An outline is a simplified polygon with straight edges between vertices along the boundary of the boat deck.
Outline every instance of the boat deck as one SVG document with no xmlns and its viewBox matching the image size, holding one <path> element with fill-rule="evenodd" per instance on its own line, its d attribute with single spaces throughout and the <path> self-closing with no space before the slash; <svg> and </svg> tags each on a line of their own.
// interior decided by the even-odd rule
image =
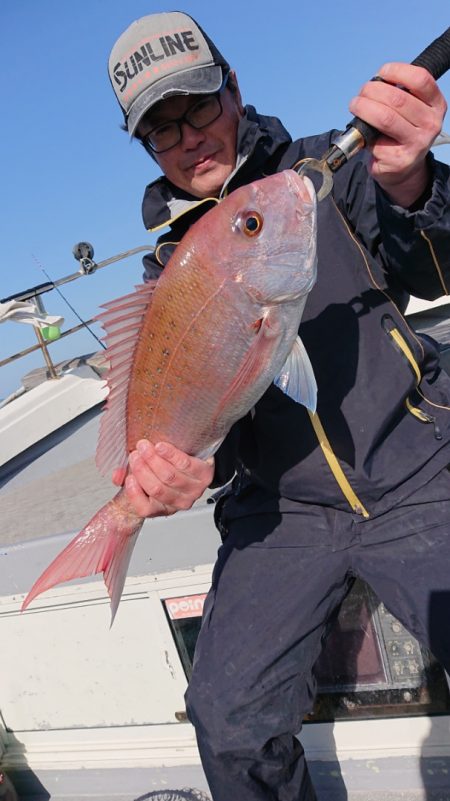
<svg viewBox="0 0 450 801">
<path fill-rule="evenodd" d="M 96 620 L 102 609 L 104 591 L 99 581 L 86 586 L 86 600 L 72 596 L 70 587 L 47 597 L 26 617 L 17 614 L 17 603 L 9 600 L 28 590 L 37 574 L 47 565 L 57 543 L 58 550 L 115 492 L 108 477 L 102 479 L 95 466 L 94 456 L 103 401 L 99 401 L 0 465 L 0 500 L 2 515 L 0 542 L 0 581 L 5 602 L 0 612 L 6 631 L 15 632 L 18 626 L 35 638 L 36 661 L 40 656 L 39 637 L 49 636 L 48 647 L 52 652 L 70 624 L 72 636 L 84 645 L 71 654 L 81 662 L 71 666 L 75 677 L 83 668 L 83 650 L 103 636 L 104 620 Z M 43 722 L 34 733 L 23 724 L 16 729 L 17 741 L 11 731 L 2 732 L 3 718 L 15 717 L 14 686 L 23 673 L 23 665 L 13 672 L 6 648 L 2 662 L 7 680 L 0 703 L 0 764 L 4 742 L 4 763 L 21 801 L 195 801 L 209 801 L 210 795 L 198 758 L 185 765 L 176 742 L 173 751 L 181 756 L 177 763 L 153 762 L 153 757 L 132 762 L 128 755 L 139 753 L 139 741 L 120 746 L 125 732 L 123 722 L 115 726 L 113 747 L 107 757 L 108 767 L 100 765 L 107 748 L 101 715 L 83 729 L 78 725 L 79 742 L 88 742 L 84 752 L 75 738 L 66 746 L 67 725 L 59 723 L 59 708 L 52 710 L 52 725 Z M 449 715 L 430 717 L 430 731 L 419 733 L 421 754 L 406 740 L 401 751 L 395 720 L 373 721 L 387 741 L 385 753 L 358 740 L 356 719 L 335 724 L 305 724 L 303 739 L 319 801 L 450 801 Z M 146 523 L 130 565 L 130 595 L 122 611 L 125 632 L 132 620 L 144 621 L 148 641 L 162 622 L 168 626 L 161 607 L 163 598 L 207 591 L 206 566 L 212 566 L 220 542 L 205 495 L 191 512 Z M 168 627 L 161 641 L 172 655 L 159 660 L 164 670 L 172 671 L 178 657 Z M 181 664 L 175 667 L 179 686 L 172 707 L 180 711 L 185 678 Z M 176 724 L 172 708 L 171 715 L 161 718 L 180 733 L 180 743 L 191 726 Z M 38 708 L 44 696 L 44 684 L 35 687 L 30 702 Z M 59 669 L 45 665 L 45 682 L 54 682 Z M 348 748 L 342 733 L 348 726 L 352 727 L 352 750 Z M 143 572 L 154 589 L 133 582 L 133 577 L 142 577 Z M 48 759 L 53 735 L 55 739 L 57 762 Z M 119 618 L 109 639 L 122 638 Z M 119 643 L 111 658 L 120 662 L 123 644 Z M 137 647 L 136 668 L 141 669 L 141 649 Z M 114 699 L 116 691 L 112 675 L 109 691 Z M 76 766 L 77 753 L 89 764 Z M 145 727 L 138 719 L 134 730 L 141 733 Z M 13 646 L 20 653 L 21 634 Z M 142 630 L 136 634 L 136 643 L 142 643 Z M 414 723 L 414 717 L 405 720 L 407 729 Z M 87 619 L 92 627 L 92 638 L 86 627 Z M 158 705 L 159 688 L 152 703 Z M 84 618 L 83 603 L 90 606 Z M 60 648 L 69 649 L 69 638 Z M 361 758 L 358 748 L 369 756 Z M 330 761 L 338 753 L 340 761 Z M 70 709 L 63 712 L 70 720 Z M 51 417 L 50 405 L 45 412 Z"/>
<path fill-rule="evenodd" d="M 41 772 L 38 778 L 30 773 L 12 775 L 19 797 L 19 801 L 102 801 L 210 801 L 211 796 L 201 767 L 192 765 L 166 768 L 72 771 L 68 770 L 63 773 L 54 771 Z M 418 789 L 416 760 L 404 758 L 396 760 L 390 759 L 371 761 L 353 760 L 348 763 L 310 761 L 310 771 L 318 801 L 450 801 L 449 777 L 450 773 L 450 759 L 427 759 L 421 765 L 423 788 Z"/>
</svg>

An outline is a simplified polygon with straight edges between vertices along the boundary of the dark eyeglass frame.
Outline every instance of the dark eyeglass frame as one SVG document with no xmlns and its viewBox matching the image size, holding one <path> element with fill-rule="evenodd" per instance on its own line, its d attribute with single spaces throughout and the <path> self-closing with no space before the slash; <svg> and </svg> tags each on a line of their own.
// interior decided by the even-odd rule
<svg viewBox="0 0 450 801">
<path fill-rule="evenodd" d="M 200 95 L 198 101 L 190 106 L 184 114 L 177 118 L 168 120 L 156 126 L 140 139 L 145 148 L 152 155 L 166 152 L 179 144 L 182 138 L 182 123 L 186 123 L 196 130 L 200 130 L 206 127 L 219 118 L 223 112 L 223 107 L 220 97 L 227 85 L 229 76 L 229 72 L 225 72 L 222 83 L 216 92 L 203 95 Z M 217 115 L 207 122 L 199 126 L 192 123 L 189 119 L 191 113 L 204 99 L 209 97 L 217 99 L 219 108 Z M 178 131 L 178 137 L 176 142 L 167 147 L 158 150 L 150 141 L 150 137 L 154 131 L 163 126 L 176 124 Z"/>
</svg>

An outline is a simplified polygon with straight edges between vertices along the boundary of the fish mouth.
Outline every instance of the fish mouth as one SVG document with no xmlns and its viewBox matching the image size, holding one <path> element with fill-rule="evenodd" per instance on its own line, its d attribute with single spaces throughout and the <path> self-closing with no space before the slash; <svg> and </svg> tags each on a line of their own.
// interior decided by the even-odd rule
<svg viewBox="0 0 450 801">
<path fill-rule="evenodd" d="M 305 185 L 309 195 L 311 201 L 315 206 L 316 199 L 316 195 L 315 188 L 311 179 L 307 176 L 303 176 L 302 179 L 304 185 Z"/>
<path fill-rule="evenodd" d="M 312 212 L 316 205 L 316 194 L 314 186 L 310 178 L 306 176 L 300 176 L 293 170 L 287 170 L 286 173 L 287 180 L 289 187 L 301 200 L 304 206 L 304 213 L 308 213 Z"/>
</svg>

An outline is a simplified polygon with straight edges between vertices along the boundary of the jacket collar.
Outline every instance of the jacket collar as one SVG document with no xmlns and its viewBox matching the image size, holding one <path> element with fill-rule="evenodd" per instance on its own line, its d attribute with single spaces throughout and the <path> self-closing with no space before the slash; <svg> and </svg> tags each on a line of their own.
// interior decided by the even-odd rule
<svg viewBox="0 0 450 801">
<path fill-rule="evenodd" d="M 238 154 L 235 168 L 228 178 L 222 189 L 220 198 L 199 199 L 179 189 L 164 176 L 160 177 L 146 187 L 142 207 L 143 223 L 150 232 L 170 225 L 187 213 L 205 203 L 217 203 L 229 191 L 244 182 L 247 175 L 249 180 L 255 179 L 265 163 L 273 156 L 279 147 L 292 141 L 288 132 L 277 118 L 259 115 L 253 106 L 246 106 L 244 115 L 240 121 L 238 129 Z"/>
</svg>

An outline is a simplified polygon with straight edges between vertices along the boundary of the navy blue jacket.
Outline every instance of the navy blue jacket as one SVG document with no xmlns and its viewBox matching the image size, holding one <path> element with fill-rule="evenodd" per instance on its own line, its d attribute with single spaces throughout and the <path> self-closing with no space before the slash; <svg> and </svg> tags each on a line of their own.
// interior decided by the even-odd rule
<svg viewBox="0 0 450 801">
<path fill-rule="evenodd" d="M 450 168 L 429 156 L 432 181 L 425 198 L 409 211 L 393 205 L 367 173 L 367 154 L 362 152 L 336 173 L 333 192 L 318 205 L 318 279 L 307 301 L 299 332 L 314 368 L 318 386 L 318 409 L 314 417 L 272 385 L 255 407 L 254 413 L 235 425 L 216 455 L 216 486 L 226 483 L 237 469 L 245 486 L 243 505 L 250 511 L 263 508 L 294 508 L 301 502 L 325 505 L 372 517 L 396 505 L 428 481 L 450 462 L 450 377 L 439 368 L 438 345 L 415 334 L 403 317 L 410 293 L 430 301 L 450 292 Z M 250 105 L 238 129 L 238 165 L 224 188 L 229 191 L 254 179 L 290 167 L 309 155 L 319 159 L 330 145 L 333 132 L 293 141 L 278 119 L 259 116 Z M 186 229 L 211 206 L 175 188 L 164 176 L 147 187 L 143 203 L 143 219 L 148 230 L 167 225 L 171 229 L 160 238 L 155 253 L 144 258 L 145 278 L 158 276 Z"/>
</svg>

